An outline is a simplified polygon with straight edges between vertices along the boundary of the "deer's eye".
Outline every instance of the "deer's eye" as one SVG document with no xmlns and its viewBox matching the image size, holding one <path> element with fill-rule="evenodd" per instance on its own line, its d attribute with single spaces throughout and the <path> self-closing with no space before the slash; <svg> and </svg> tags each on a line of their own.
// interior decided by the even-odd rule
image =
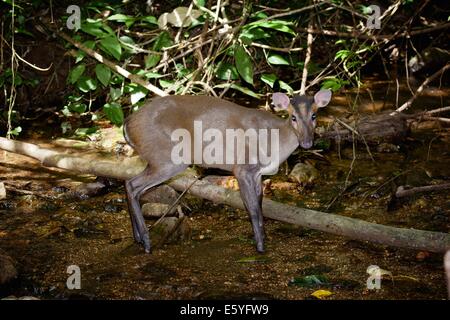
<svg viewBox="0 0 450 320">
<path fill-rule="evenodd" d="M 292 114 L 291 118 L 293 122 L 296 122 L 297 120 L 295 116 L 293 115 Z"/>
<path fill-rule="evenodd" d="M 313 121 L 316 120 L 317 116 L 316 113 L 313 113 L 311 117 Z"/>
</svg>

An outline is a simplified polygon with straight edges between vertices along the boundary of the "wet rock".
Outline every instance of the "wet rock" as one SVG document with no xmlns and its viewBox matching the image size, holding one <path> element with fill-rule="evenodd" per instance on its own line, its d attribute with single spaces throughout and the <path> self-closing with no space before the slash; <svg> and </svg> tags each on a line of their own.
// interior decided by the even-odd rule
<svg viewBox="0 0 450 320">
<path fill-rule="evenodd" d="M 65 193 L 69 191 L 70 189 L 64 186 L 56 186 L 52 188 L 52 191 L 58 193 Z"/>
<path fill-rule="evenodd" d="M 164 217 L 154 228 L 154 232 L 159 235 L 160 239 L 167 239 L 163 242 L 178 241 L 185 241 L 191 239 L 191 228 L 188 219 L 183 218 L 171 217 Z"/>
<path fill-rule="evenodd" d="M 118 206 L 112 203 L 106 203 L 104 207 L 104 210 L 105 212 L 114 213 L 118 212 L 120 209 Z"/>
<path fill-rule="evenodd" d="M 17 206 L 16 205 L 14 202 L 10 201 L 3 201 L 1 202 L 0 203 L 0 210 L 6 210 L 13 209 Z"/>
<path fill-rule="evenodd" d="M 122 147 L 126 148 L 128 153 L 129 146 L 125 144 L 125 142 L 121 128 L 112 127 L 110 128 L 103 128 L 99 130 L 101 138 L 95 142 L 96 148 L 109 152 L 116 151 L 116 148 L 122 148 Z"/>
<path fill-rule="evenodd" d="M 380 143 L 377 147 L 377 152 L 384 153 L 394 153 L 399 151 L 399 146 L 393 144 L 387 143 Z"/>
<path fill-rule="evenodd" d="M 313 183 L 319 176 L 319 172 L 318 171 L 315 167 L 308 163 L 297 163 L 289 175 L 289 180 L 297 183 L 303 186 L 309 185 Z"/>
<path fill-rule="evenodd" d="M 87 199 L 93 196 L 103 194 L 106 187 L 103 183 L 99 182 L 93 182 L 91 183 L 84 183 L 78 186 L 75 191 L 75 195 L 81 199 Z"/>
<path fill-rule="evenodd" d="M 95 182 L 85 183 L 78 186 L 73 194 L 81 199 L 86 199 L 91 197 L 105 194 L 113 188 L 117 187 L 121 184 L 118 180 L 100 177 L 98 177 Z"/>
<path fill-rule="evenodd" d="M 179 195 L 178 194 L 174 189 L 167 185 L 162 185 L 155 188 L 153 188 L 148 191 L 141 196 L 140 200 L 141 204 L 148 203 L 157 203 L 168 204 L 170 205 L 174 203 L 177 199 Z"/>
<path fill-rule="evenodd" d="M 142 212 L 145 217 L 153 218 L 162 216 L 168 210 L 172 207 L 172 208 L 168 214 L 169 216 L 175 214 L 177 210 L 178 205 L 172 206 L 178 199 L 179 195 L 174 189 L 167 185 L 162 185 L 153 189 L 152 189 L 147 192 L 141 197 L 140 202 L 142 205 Z"/>
<path fill-rule="evenodd" d="M 9 282 L 15 278 L 17 277 L 17 271 L 14 265 L 15 264 L 13 259 L 2 250 L 0 248 L 0 286 Z"/>
<path fill-rule="evenodd" d="M 160 217 L 168 211 L 172 206 L 172 205 L 167 204 L 163 203 L 145 203 L 142 207 L 142 212 L 145 218 L 156 218 Z M 173 207 L 170 211 L 165 217 L 175 215 L 177 210 L 177 206 L 173 206 Z"/>
</svg>

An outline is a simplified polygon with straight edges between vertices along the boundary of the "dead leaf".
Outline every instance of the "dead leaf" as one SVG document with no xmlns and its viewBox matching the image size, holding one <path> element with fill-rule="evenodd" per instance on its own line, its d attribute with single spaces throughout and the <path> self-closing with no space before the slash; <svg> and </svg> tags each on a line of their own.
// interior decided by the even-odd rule
<svg viewBox="0 0 450 320">
<path fill-rule="evenodd" d="M 333 293 L 327 290 L 317 290 L 310 295 L 313 296 L 319 299 L 323 299 L 332 295 L 333 295 Z"/>
</svg>

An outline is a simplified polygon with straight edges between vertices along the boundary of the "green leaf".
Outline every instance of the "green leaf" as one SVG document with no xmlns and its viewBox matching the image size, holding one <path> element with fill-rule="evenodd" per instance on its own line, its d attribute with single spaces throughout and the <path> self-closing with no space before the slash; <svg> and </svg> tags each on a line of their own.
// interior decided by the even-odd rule
<svg viewBox="0 0 450 320">
<path fill-rule="evenodd" d="M 253 67 L 252 62 L 250 57 L 245 50 L 244 47 L 240 45 L 236 47 L 235 52 L 235 64 L 238 71 L 238 72 L 244 80 L 248 83 L 253 85 Z"/>
<path fill-rule="evenodd" d="M 158 64 L 161 59 L 161 55 L 157 54 L 150 54 L 146 57 L 145 62 L 145 68 L 148 69 L 152 68 Z"/>
<path fill-rule="evenodd" d="M 281 80 L 279 82 L 280 88 L 288 92 L 288 93 L 292 95 L 293 91 L 294 91 L 292 87 L 285 82 Z"/>
<path fill-rule="evenodd" d="M 83 92 L 87 92 L 96 90 L 97 86 L 97 84 L 96 80 L 86 76 L 81 76 L 77 82 L 77 86 L 79 90 L 80 90 Z"/>
<path fill-rule="evenodd" d="M 351 55 L 351 51 L 349 50 L 344 49 L 342 50 L 338 50 L 340 51 L 336 52 L 335 56 L 335 60 L 339 59 L 343 60 L 350 56 Z"/>
<path fill-rule="evenodd" d="M 320 286 L 325 284 L 329 284 L 325 276 L 321 275 L 309 275 L 307 276 L 294 278 L 289 281 L 289 285 L 293 285 L 303 287 L 315 287 Z"/>
<path fill-rule="evenodd" d="M 114 85 L 119 85 L 123 83 L 124 81 L 124 77 L 121 75 L 114 73 L 110 81 L 111 84 Z"/>
<path fill-rule="evenodd" d="M 225 62 L 220 62 L 216 70 L 216 75 L 219 79 L 224 80 L 235 80 L 239 79 L 239 75 L 237 70 L 235 66 L 229 63 Z"/>
<path fill-rule="evenodd" d="M 175 82 L 171 80 L 167 80 L 161 79 L 159 81 L 160 86 L 164 89 L 166 89 L 173 86 Z"/>
<path fill-rule="evenodd" d="M 278 54 L 271 54 L 267 59 L 268 63 L 275 65 L 290 65 L 290 63 L 282 56 Z"/>
<path fill-rule="evenodd" d="M 118 60 L 120 60 L 122 49 L 120 44 L 118 40 L 115 36 L 108 36 L 106 37 L 101 39 L 100 42 L 101 46 L 103 50 L 104 51 L 110 54 L 115 58 Z"/>
<path fill-rule="evenodd" d="M 177 74 L 177 78 L 182 78 L 188 76 L 191 72 L 192 71 L 188 68 L 184 67 L 184 65 L 180 63 L 177 63 L 176 66 Z"/>
<path fill-rule="evenodd" d="M 281 32 L 288 33 L 294 36 L 295 36 L 295 32 L 289 27 L 293 25 L 293 24 L 294 23 L 282 20 L 273 20 L 269 21 L 256 21 L 249 24 L 248 24 L 242 28 L 245 29 L 251 29 L 259 27 L 262 28 L 266 28 L 275 30 Z"/>
<path fill-rule="evenodd" d="M 197 5 L 201 7 L 205 7 L 206 1 L 207 0 L 194 0 Z"/>
<path fill-rule="evenodd" d="M 138 51 L 132 47 L 130 47 L 135 45 L 135 44 L 134 40 L 131 37 L 127 36 L 120 36 L 119 39 L 121 43 L 121 44 L 125 50 L 133 54 L 139 53 L 138 52 Z M 128 46 L 129 45 L 131 46 Z"/>
<path fill-rule="evenodd" d="M 159 51 L 165 47 L 171 47 L 169 46 L 173 45 L 173 39 L 172 41 L 170 34 L 167 32 L 165 31 L 161 33 L 160 34 L 157 38 L 153 46 L 153 50 L 158 51 Z"/>
<path fill-rule="evenodd" d="M 112 103 L 108 103 L 103 106 L 103 110 L 109 120 L 114 124 L 118 126 L 122 125 L 124 118 L 124 116 L 122 108 L 120 104 L 116 102 L 110 102 Z"/>
<path fill-rule="evenodd" d="M 268 84 L 272 89 L 274 85 L 276 80 L 277 80 L 277 76 L 274 74 L 263 74 L 262 76 L 261 74 L 261 79 L 264 83 Z"/>
<path fill-rule="evenodd" d="M 87 108 L 86 104 L 82 103 L 71 103 L 68 105 L 68 109 L 72 112 L 75 112 L 81 114 L 85 112 Z"/>
<path fill-rule="evenodd" d="M 19 126 L 15 128 L 14 129 L 9 131 L 8 133 L 12 135 L 17 136 L 22 132 L 22 128 Z"/>
<path fill-rule="evenodd" d="M 142 21 L 148 24 L 155 25 L 157 26 L 158 25 L 158 21 L 157 21 L 156 17 L 152 16 L 144 16 L 146 17 L 142 17 L 141 20 Z"/>
<path fill-rule="evenodd" d="M 83 23 L 81 25 L 81 29 L 82 31 L 95 37 L 103 37 L 107 35 L 102 29 L 103 25 L 102 21 L 100 19 L 96 20 L 88 19 Z"/>
<path fill-rule="evenodd" d="M 74 133 L 76 136 L 81 137 L 86 137 L 88 136 L 96 133 L 98 129 L 98 127 L 94 126 L 95 127 L 85 128 L 78 128 Z"/>
<path fill-rule="evenodd" d="M 111 69 L 102 64 L 97 64 L 95 68 L 96 76 L 105 87 L 109 85 L 109 83 L 111 76 Z"/>
<path fill-rule="evenodd" d="M 160 78 L 165 76 L 158 73 L 152 72 L 141 69 L 135 74 L 145 77 L 147 79 L 155 79 Z"/>
<path fill-rule="evenodd" d="M 136 103 L 145 97 L 147 96 L 148 90 L 142 87 L 137 85 L 133 85 L 132 90 L 130 93 L 131 104 L 135 104 Z"/>
<path fill-rule="evenodd" d="M 122 22 L 120 23 L 125 23 L 128 28 L 132 26 L 136 20 L 134 17 L 122 14 L 115 14 L 107 18 L 107 20 L 111 21 Z"/>
<path fill-rule="evenodd" d="M 117 88 L 115 88 L 111 87 L 110 90 L 110 96 L 111 100 L 115 101 L 116 100 L 122 95 L 122 93 L 121 89 Z"/>
<path fill-rule="evenodd" d="M 68 78 L 70 84 L 73 84 L 77 82 L 80 77 L 84 72 L 86 68 L 85 64 L 81 64 L 79 65 L 78 65 L 70 71 Z"/>
<path fill-rule="evenodd" d="M 245 44 L 249 44 L 253 41 L 261 39 L 266 39 L 271 37 L 270 33 L 266 32 L 263 28 L 257 28 L 249 29 L 245 29 L 241 32 L 239 37 L 245 42 L 243 43 L 248 42 Z"/>
<path fill-rule="evenodd" d="M 261 95 L 256 93 L 253 91 L 249 89 L 233 83 L 229 84 L 230 83 L 224 83 L 214 86 L 214 88 L 225 88 L 229 87 L 232 89 L 234 89 L 239 91 L 254 98 L 259 99 L 261 98 Z"/>
<path fill-rule="evenodd" d="M 22 78 L 19 74 L 15 74 L 14 80 L 14 84 L 15 86 L 19 86 L 23 83 L 23 79 Z"/>
<path fill-rule="evenodd" d="M 122 14 L 115 14 L 113 15 L 108 17 L 107 20 L 113 21 L 124 22 L 130 19 L 133 19 L 133 17 Z"/>
<path fill-rule="evenodd" d="M 267 13 L 261 11 L 256 14 L 253 13 L 251 16 L 251 18 L 257 19 L 259 20 L 268 18 L 268 17 Z"/>
<path fill-rule="evenodd" d="M 322 82 L 321 90 L 322 89 L 330 89 L 334 92 L 338 91 L 340 89 L 344 86 L 350 83 L 348 80 L 343 80 L 336 78 L 329 78 Z"/>
</svg>

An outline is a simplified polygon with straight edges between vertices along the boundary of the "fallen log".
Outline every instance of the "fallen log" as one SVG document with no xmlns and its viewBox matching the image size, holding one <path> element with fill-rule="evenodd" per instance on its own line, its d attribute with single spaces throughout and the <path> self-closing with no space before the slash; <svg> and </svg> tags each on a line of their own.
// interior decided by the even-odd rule
<svg viewBox="0 0 450 320">
<path fill-rule="evenodd" d="M 346 126 L 341 123 L 335 123 L 331 129 L 321 135 L 321 137 L 336 140 L 336 142 L 352 142 L 353 139 L 370 144 L 378 144 L 382 142 L 397 143 L 403 140 L 407 135 L 409 131 L 405 116 L 398 114 L 392 116 L 387 113 L 380 113 L 380 114 L 365 116 L 355 121 L 355 124 L 347 124 Z"/>
<path fill-rule="evenodd" d="M 400 186 L 398 187 L 395 193 L 395 197 L 399 198 L 402 197 L 406 197 L 418 194 L 419 193 L 438 191 L 441 191 L 450 189 L 450 183 L 444 183 L 446 184 L 433 185 L 417 187 L 406 189 L 404 188 L 406 187 Z"/>
<path fill-rule="evenodd" d="M 314 229 L 359 240 L 369 241 L 392 246 L 435 252 L 444 252 L 450 248 L 450 234 L 430 231 L 392 227 L 368 222 L 361 220 L 283 204 L 267 199 L 263 199 L 263 211 L 265 217 Z M 118 162 L 110 161 L 95 161 L 46 149 L 33 144 L 15 141 L 0 137 L 0 149 L 28 156 L 39 160 L 44 166 L 60 168 L 85 174 L 90 174 L 120 179 L 127 179 L 139 173 L 144 169 L 145 163 L 135 158 L 126 159 L 119 167 Z M 215 202 L 232 206 L 237 208 L 245 209 L 238 192 L 211 184 L 205 181 L 198 180 L 189 189 L 190 194 Z M 188 171 L 170 180 L 168 184 L 177 190 L 183 191 L 191 185 L 197 178 Z"/>
</svg>

